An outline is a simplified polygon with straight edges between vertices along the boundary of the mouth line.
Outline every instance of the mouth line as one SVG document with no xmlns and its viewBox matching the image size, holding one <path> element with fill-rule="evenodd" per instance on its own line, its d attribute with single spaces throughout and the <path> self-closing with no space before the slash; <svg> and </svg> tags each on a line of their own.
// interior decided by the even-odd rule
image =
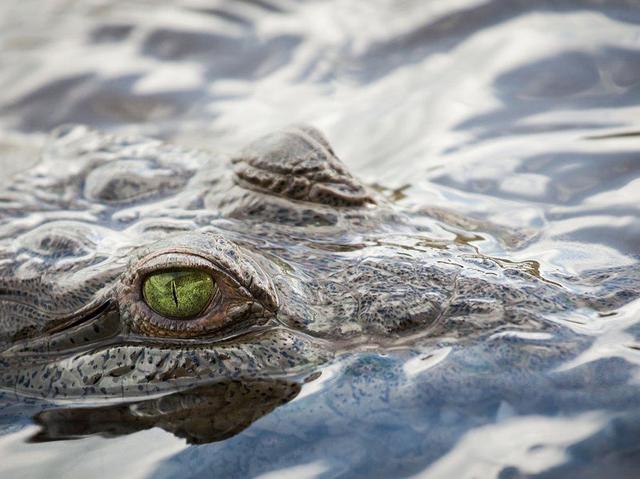
<svg viewBox="0 0 640 479">
<path fill-rule="evenodd" d="M 94 351 L 120 346 L 158 347 L 164 349 L 195 349 L 212 348 L 250 342 L 252 338 L 284 327 L 272 318 L 268 318 L 266 322 L 256 324 L 248 320 L 242 324 L 236 324 L 229 328 L 212 334 L 189 338 L 150 336 L 133 333 L 124 329 L 120 323 L 117 303 L 111 299 L 86 309 L 84 313 L 68 318 L 65 322 L 54 325 L 43 331 L 41 336 L 33 338 L 26 338 L 16 342 L 9 348 L 0 352 L 0 359 L 20 357 L 24 360 L 28 357 L 49 358 L 60 356 L 64 357 L 89 351 Z M 73 341 L 66 347 L 45 350 L 42 346 L 55 337 L 67 334 L 83 334 L 80 330 L 91 329 L 91 325 L 111 313 L 118 315 L 117 323 L 106 329 L 112 333 L 93 341 L 85 342 Z"/>
<path fill-rule="evenodd" d="M 114 306 L 112 300 L 108 299 L 106 301 L 93 305 L 88 306 L 85 311 L 81 310 L 65 321 L 64 320 L 60 323 L 54 325 L 44 331 L 44 334 L 56 334 L 88 322 L 104 314 Z"/>
</svg>

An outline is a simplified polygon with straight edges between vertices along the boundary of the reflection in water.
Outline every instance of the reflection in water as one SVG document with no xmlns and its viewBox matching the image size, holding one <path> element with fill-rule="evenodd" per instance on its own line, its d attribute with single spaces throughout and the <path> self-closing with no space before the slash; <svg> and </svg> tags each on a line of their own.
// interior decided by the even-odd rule
<svg viewBox="0 0 640 479">
<path fill-rule="evenodd" d="M 275 380 L 247 382 L 228 381 L 143 401 L 97 407 L 72 407 L 49 409 L 35 415 L 34 420 L 42 429 L 30 440 L 36 442 L 80 438 L 96 434 L 106 437 L 116 437 L 155 427 L 159 427 L 187 440 L 188 444 L 200 444 L 223 440 L 238 433 L 277 407 L 293 399 L 300 391 L 300 384 Z"/>
<path fill-rule="evenodd" d="M 275 0 L 148 2 L 22 0 L 0 6 L 0 163 L 4 173 L 30 167 L 45 132 L 63 122 L 82 122 L 105 129 L 141 133 L 209 149 L 231 151 L 257 135 L 294 122 L 309 122 L 324 129 L 345 163 L 397 204 L 441 222 L 443 230 L 486 256 L 523 265 L 559 287 L 588 294 L 607 280 L 614 308 L 603 314 L 578 309 L 547 318 L 558 330 L 526 333 L 504 324 L 477 341 L 437 342 L 422 350 L 357 353 L 323 371 L 321 379 L 302 385 L 284 382 L 226 383 L 142 401 L 98 406 L 52 404 L 6 395 L 0 417 L 1 476 L 20 477 L 29 469 L 35 477 L 326 477 L 441 477 L 558 478 L 636 477 L 640 462 L 637 440 L 640 430 L 640 303 L 627 303 L 637 285 L 640 227 L 640 148 L 638 143 L 640 96 L 639 8 L 637 0 L 462 0 L 429 3 L 422 0 L 310 1 Z M 423 248 L 444 248 L 449 239 L 425 237 Z M 33 415 L 42 430 L 28 429 Z M 173 434 L 200 446 L 184 446 Z"/>
</svg>

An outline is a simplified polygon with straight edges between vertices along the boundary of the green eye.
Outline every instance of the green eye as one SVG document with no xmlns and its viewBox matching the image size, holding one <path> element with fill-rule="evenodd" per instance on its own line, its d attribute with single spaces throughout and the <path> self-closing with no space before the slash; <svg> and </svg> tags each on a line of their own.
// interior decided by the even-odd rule
<svg viewBox="0 0 640 479">
<path fill-rule="evenodd" d="M 214 282 L 210 275 L 203 271 L 195 269 L 179 269 L 151 274 L 144 280 L 143 289 L 144 300 L 151 309 L 163 316 L 177 318 L 190 318 L 202 313 L 209 303 L 215 291 L 216 287 Z"/>
</svg>

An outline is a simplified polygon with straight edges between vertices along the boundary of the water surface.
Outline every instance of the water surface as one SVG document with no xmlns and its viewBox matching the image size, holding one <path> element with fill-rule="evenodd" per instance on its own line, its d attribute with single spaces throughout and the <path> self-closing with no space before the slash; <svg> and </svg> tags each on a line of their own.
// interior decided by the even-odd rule
<svg viewBox="0 0 640 479">
<path fill-rule="evenodd" d="M 637 0 L 581 1 L 470 0 L 280 1 L 273 0 L 149 2 L 21 0 L 0 5 L 0 159 L 4 180 L 34 163 L 46 132 L 64 122 L 84 123 L 110 131 L 138 133 L 209 150 L 231 152 L 254 137 L 292 123 L 307 122 L 323 130 L 352 172 L 405 208 L 436 215 L 455 214 L 475 220 L 457 226 L 469 234 L 469 243 L 484 255 L 512 262 L 529 262 L 539 275 L 566 288 L 579 288 L 586 271 L 617 267 L 635 270 L 640 253 L 640 9 Z M 589 344 L 582 352 L 556 364 L 541 364 L 539 371 L 519 370 L 517 360 L 528 350 L 563 339 L 502 329 L 483 342 L 464 346 L 353 354 L 324 370 L 320 378 L 303 386 L 299 396 L 226 439 L 195 446 L 160 428 L 56 442 L 28 443 L 39 428 L 28 418 L 42 405 L 5 396 L 0 428 L 1 477 L 296 477 L 548 478 L 561 477 L 635 477 L 640 464 L 640 301 L 634 300 L 606 317 L 583 311 L 550 319 Z"/>
</svg>

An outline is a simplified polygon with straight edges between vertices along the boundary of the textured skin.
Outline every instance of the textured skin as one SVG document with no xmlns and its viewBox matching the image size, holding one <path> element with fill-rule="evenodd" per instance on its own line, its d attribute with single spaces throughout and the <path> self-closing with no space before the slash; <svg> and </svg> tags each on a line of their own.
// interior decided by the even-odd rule
<svg viewBox="0 0 640 479">
<path fill-rule="evenodd" d="M 250 189 L 295 200 L 300 200 L 332 206 L 360 206 L 368 202 L 373 203 L 373 198 L 360 183 L 347 172 L 324 137 L 315 130 L 307 127 L 300 127 L 267 136 L 249 145 L 233 160 L 236 177 L 242 185 Z"/>
<path fill-rule="evenodd" d="M 7 186 L 0 197 L 0 387 L 21 394 L 48 398 L 119 397 L 129 399 L 221 383 L 237 389 L 237 381 L 255 381 L 273 393 L 261 396 L 252 385 L 246 395 L 264 406 L 251 420 L 240 411 L 237 427 L 213 425 L 210 431 L 181 432 L 195 442 L 224 436 L 226 430 L 238 430 L 299 391 L 280 381 L 299 381 L 342 353 L 367 349 L 397 348 L 500 334 L 500 330 L 562 334 L 561 327 L 553 318 L 573 310 L 602 315 L 637 296 L 637 273 L 612 270 L 582 280 L 582 289 L 560 286 L 541 277 L 534 262 L 514 263 L 481 255 L 459 227 L 460 217 L 430 217 L 401 211 L 355 179 L 338 159 L 325 138 L 311 127 L 296 127 L 258 140 L 230 159 L 145 139 L 110 136 L 78 126 L 61 128 L 53 134 L 39 165 Z M 233 298 L 219 329 L 212 329 L 206 320 L 190 329 L 147 322 L 148 309 L 141 298 L 140 283 L 145 273 L 161 265 L 188 266 L 192 261 L 205 263 L 225 279 Z M 579 343 L 568 341 L 561 347 L 532 349 L 519 366 L 533 369 L 545 357 L 579 351 Z M 153 417 L 139 418 L 125 405 L 103 411 L 105 417 L 131 423 L 122 430 L 152 427 Z M 52 426 L 40 440 L 83 433 L 63 426 L 67 415 L 50 413 L 39 420 Z M 174 416 L 181 425 L 189 422 L 183 411 L 173 416 L 158 412 L 162 427 L 175 432 L 178 426 L 165 418 Z M 174 399 L 180 410 L 191 395 L 187 393 Z M 93 424 L 84 433 L 109 432 Z M 207 392 L 197 408 L 208 409 Z M 163 408 L 168 402 L 144 406 Z"/>
</svg>

